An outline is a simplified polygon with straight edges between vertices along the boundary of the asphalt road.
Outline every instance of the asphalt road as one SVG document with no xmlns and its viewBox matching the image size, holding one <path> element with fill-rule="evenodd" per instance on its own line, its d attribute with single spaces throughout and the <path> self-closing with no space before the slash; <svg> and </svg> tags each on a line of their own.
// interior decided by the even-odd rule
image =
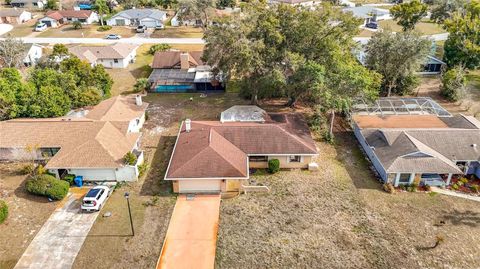
<svg viewBox="0 0 480 269">
<path fill-rule="evenodd" d="M 116 40 L 109 40 L 101 38 L 51 38 L 29 37 L 25 37 L 21 39 L 26 43 L 44 43 L 55 44 L 59 43 L 64 44 L 109 44 L 116 43 L 141 44 L 157 43 L 174 44 L 204 44 L 203 38 L 151 38 L 139 37 L 123 38 Z"/>
</svg>

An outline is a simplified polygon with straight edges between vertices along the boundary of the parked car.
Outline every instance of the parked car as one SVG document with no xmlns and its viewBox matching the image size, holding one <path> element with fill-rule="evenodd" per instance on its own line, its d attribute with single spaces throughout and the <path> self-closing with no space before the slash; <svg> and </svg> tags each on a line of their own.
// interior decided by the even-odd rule
<svg viewBox="0 0 480 269">
<path fill-rule="evenodd" d="M 102 208 L 110 194 L 110 189 L 106 186 L 95 186 L 94 188 L 90 189 L 83 199 L 83 201 L 81 207 L 82 211 L 98 211 Z"/>
<path fill-rule="evenodd" d="M 374 29 L 378 29 L 378 24 L 375 22 L 370 22 L 366 24 L 365 27 L 367 28 Z"/>
<path fill-rule="evenodd" d="M 147 29 L 147 27 L 143 25 L 139 25 L 136 29 L 136 32 L 139 33 L 144 33 Z"/>
<path fill-rule="evenodd" d="M 159 25 L 157 25 L 155 26 L 155 30 L 161 30 L 165 28 L 163 24 Z"/>
<path fill-rule="evenodd" d="M 105 39 L 120 39 L 121 37 L 120 35 L 114 34 L 107 34 L 109 35 L 105 36 Z"/>
<path fill-rule="evenodd" d="M 35 31 L 40 32 L 45 31 L 47 29 L 47 25 L 44 23 L 38 23 L 35 28 Z"/>
</svg>

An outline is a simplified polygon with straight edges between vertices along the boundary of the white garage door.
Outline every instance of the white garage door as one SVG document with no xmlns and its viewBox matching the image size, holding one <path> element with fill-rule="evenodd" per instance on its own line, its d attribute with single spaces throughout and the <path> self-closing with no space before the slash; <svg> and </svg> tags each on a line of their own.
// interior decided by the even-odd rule
<svg viewBox="0 0 480 269">
<path fill-rule="evenodd" d="M 143 20 L 139 23 L 142 25 L 146 26 L 148 28 L 153 28 L 157 26 L 157 24 L 155 20 Z"/>
<path fill-rule="evenodd" d="M 220 186 L 221 184 L 221 180 L 179 180 L 179 192 L 182 193 L 187 193 L 208 192 L 220 192 L 221 188 Z"/>
</svg>

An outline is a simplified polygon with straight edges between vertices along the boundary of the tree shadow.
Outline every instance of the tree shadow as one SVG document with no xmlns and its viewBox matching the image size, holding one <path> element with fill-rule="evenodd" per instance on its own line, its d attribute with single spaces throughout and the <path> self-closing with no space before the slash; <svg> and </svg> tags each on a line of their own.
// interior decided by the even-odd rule
<svg viewBox="0 0 480 269">
<path fill-rule="evenodd" d="M 464 225 L 465 226 L 472 227 L 476 227 L 480 226 L 480 214 L 477 212 L 472 211 L 468 210 L 462 212 L 458 210 L 454 209 L 452 211 L 444 213 L 443 218 L 444 219 L 448 221 L 453 225 L 458 226 Z"/>
<path fill-rule="evenodd" d="M 335 142 L 334 146 L 337 153 L 336 160 L 344 164 L 347 171 L 354 185 L 358 189 L 371 189 L 381 191 L 382 185 L 375 173 L 371 164 L 361 149 L 361 147 L 345 119 L 337 117 L 334 128 L 334 132 Z"/>
<path fill-rule="evenodd" d="M 165 174 L 176 139 L 176 136 L 161 136 L 157 145 L 155 153 L 151 162 L 150 168 L 147 173 L 139 195 L 146 196 L 150 196 L 154 195 L 163 196 L 168 196 L 172 195 L 172 183 L 169 181 L 165 181 L 164 178 Z"/>
</svg>

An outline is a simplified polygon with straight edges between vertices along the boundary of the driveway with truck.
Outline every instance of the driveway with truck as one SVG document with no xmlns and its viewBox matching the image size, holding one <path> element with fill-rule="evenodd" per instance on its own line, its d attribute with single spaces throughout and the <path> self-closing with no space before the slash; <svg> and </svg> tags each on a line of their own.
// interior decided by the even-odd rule
<svg viewBox="0 0 480 269">
<path fill-rule="evenodd" d="M 61 269 L 71 268 L 74 261 L 83 243 L 98 215 L 98 212 L 92 213 L 82 213 L 80 208 L 82 199 L 88 190 L 88 188 L 71 188 L 69 194 L 45 223 L 30 244 L 16 265 L 14 269 L 38 268 Z"/>
<path fill-rule="evenodd" d="M 201 269 L 214 269 L 217 234 L 219 222 L 219 211 L 221 198 L 219 194 L 213 194 L 211 195 L 197 195 L 188 197 L 185 195 L 179 195 L 173 212 L 170 221 L 168 229 L 163 245 L 161 254 L 156 268 L 160 268 L 165 269 L 169 268 L 182 269 L 192 268 Z"/>
</svg>

